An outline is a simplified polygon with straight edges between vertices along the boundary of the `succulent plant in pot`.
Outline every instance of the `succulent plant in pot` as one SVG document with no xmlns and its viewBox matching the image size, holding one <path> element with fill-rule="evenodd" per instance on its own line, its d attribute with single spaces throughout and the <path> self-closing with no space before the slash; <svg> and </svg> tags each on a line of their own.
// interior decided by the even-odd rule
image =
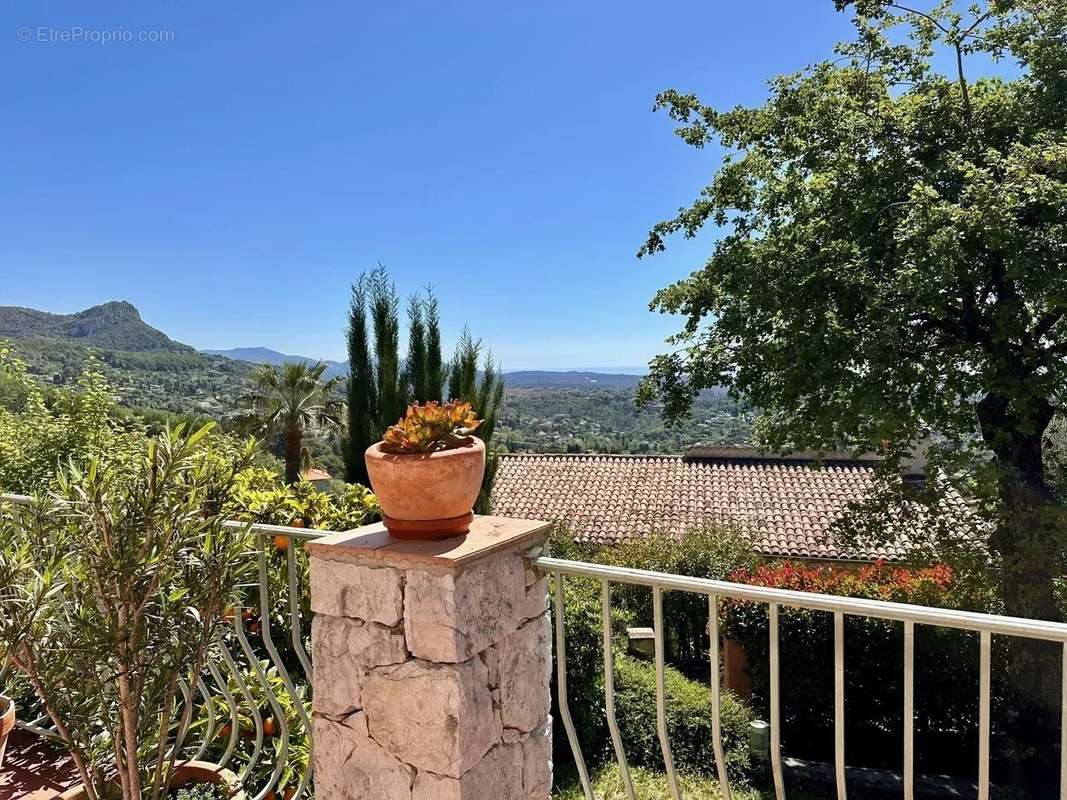
<svg viewBox="0 0 1067 800">
<path fill-rule="evenodd" d="M 184 761 L 181 685 L 193 685 L 203 670 L 226 610 L 239 602 L 239 585 L 252 576 L 251 537 L 247 527 L 228 527 L 218 512 L 229 494 L 235 475 L 251 461 L 252 448 L 217 452 L 209 442 L 209 427 L 188 434 L 179 426 L 120 458 L 95 458 L 84 471 L 72 468 L 59 475 L 56 494 L 35 499 L 30 505 L 0 508 L 0 629 L 0 642 L 11 665 L 30 683 L 75 766 L 82 784 L 64 794 L 65 800 L 163 800 L 185 784 L 217 785 L 225 798 L 241 794 L 233 774 L 214 765 Z"/>
<path fill-rule="evenodd" d="M 366 450 L 366 463 L 372 488 L 381 505 L 384 525 L 394 537 L 412 539 L 440 539 L 467 533 L 473 518 L 472 509 L 477 498 L 485 468 L 485 445 L 471 433 L 481 424 L 470 403 L 454 401 L 442 404 L 435 401 L 424 404 L 413 403 L 398 422 L 386 430 L 382 440 Z"/>
</svg>

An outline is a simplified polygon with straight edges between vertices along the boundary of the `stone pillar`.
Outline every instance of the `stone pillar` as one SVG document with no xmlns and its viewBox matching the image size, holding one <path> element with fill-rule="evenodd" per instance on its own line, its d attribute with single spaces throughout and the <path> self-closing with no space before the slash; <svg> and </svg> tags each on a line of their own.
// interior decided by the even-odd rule
<svg viewBox="0 0 1067 800">
<path fill-rule="evenodd" d="M 309 542 L 312 610 L 315 800 L 548 800 L 552 780 L 550 702 L 551 639 L 547 607 L 547 578 L 528 567 L 522 556 L 545 541 L 550 527 L 544 522 L 477 516 L 467 536 L 438 542 L 414 542 L 391 539 L 380 523 Z"/>
</svg>

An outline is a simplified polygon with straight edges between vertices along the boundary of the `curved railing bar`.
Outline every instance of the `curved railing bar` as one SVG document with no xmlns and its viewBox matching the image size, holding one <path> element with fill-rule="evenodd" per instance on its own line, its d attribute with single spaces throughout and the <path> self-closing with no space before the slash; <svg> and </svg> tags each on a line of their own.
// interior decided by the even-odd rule
<svg viewBox="0 0 1067 800">
<path fill-rule="evenodd" d="M 304 706 L 303 700 L 298 693 L 275 645 L 271 634 L 269 616 L 269 587 L 267 576 L 266 543 L 261 537 L 259 543 L 259 571 L 261 622 L 261 633 L 263 642 L 278 671 L 280 677 L 296 708 L 298 714 L 305 727 L 305 731 L 311 732 L 311 722 Z M 287 719 L 279 719 L 283 741 L 283 749 L 278 763 L 284 766 L 288 750 L 289 735 Z M 312 766 L 310 758 L 308 768 L 303 774 L 294 796 L 299 799 L 311 778 Z M 314 743 L 309 740 L 312 749 Z"/>
<path fill-rule="evenodd" d="M 226 767 L 231 759 L 235 750 L 239 732 L 239 721 L 237 705 L 234 697 L 220 671 L 214 661 L 209 661 L 208 669 L 220 690 L 229 709 L 230 721 L 230 732 L 226 748 L 218 763 L 221 767 Z"/>
<path fill-rule="evenodd" d="M 240 645 L 257 679 L 261 686 L 282 731 L 287 732 L 284 721 L 284 714 L 276 697 L 271 689 L 267 675 L 255 654 L 246 636 L 241 618 L 238 613 L 235 617 L 235 627 Z M 277 784 L 284 768 L 288 750 L 288 735 L 282 741 L 281 753 L 275 764 L 271 779 L 257 794 L 253 796 L 252 800 L 262 800 Z M 265 613 L 269 613 L 269 609 L 260 608 L 262 626 Z M 261 738 L 263 733 L 261 720 L 258 727 L 258 734 Z M 253 705 L 257 710 L 258 717 L 258 706 Z"/>
<path fill-rule="evenodd" d="M 287 548 L 287 571 L 289 594 L 290 626 L 292 645 L 304 671 L 306 678 L 310 681 L 313 673 L 311 663 L 303 644 L 299 604 L 298 567 L 293 541 L 291 539 Z"/>
<path fill-rule="evenodd" d="M 771 603 L 768 610 L 769 622 L 769 672 L 770 740 L 770 759 L 776 800 L 785 800 L 785 793 L 782 763 L 780 699 L 779 606 L 775 603 Z"/>
<path fill-rule="evenodd" d="M 192 760 L 200 760 L 206 751 L 214 736 L 215 728 L 215 712 L 213 699 L 202 677 L 197 679 L 197 687 L 206 704 L 208 720 L 207 721 L 207 729 L 203 735 L 201 744 L 193 756 Z"/>
<path fill-rule="evenodd" d="M 563 592 L 563 577 L 558 573 L 554 575 L 555 593 L 554 617 L 555 629 L 557 676 L 557 700 L 559 713 L 564 725 L 586 800 L 595 800 L 585 762 L 570 711 L 567 692 L 566 657 Z"/>
<path fill-rule="evenodd" d="M 726 766 L 721 730 L 721 699 L 720 666 L 719 622 L 717 596 L 709 594 L 709 624 L 708 628 L 709 636 L 710 691 L 712 708 L 712 737 L 713 749 L 722 800 L 732 800 L 732 796 Z"/>
<path fill-rule="evenodd" d="M 193 702 L 191 691 L 187 683 L 183 678 L 178 678 L 178 686 L 184 699 L 184 706 L 174 741 L 170 751 L 171 755 L 175 754 L 179 755 L 191 722 L 194 703 Z"/>
<path fill-rule="evenodd" d="M 653 601 L 656 690 L 657 731 L 671 794 L 674 800 L 681 800 L 681 794 L 669 741 L 669 734 L 666 715 L 665 686 L 665 674 L 663 629 L 662 589 L 658 585 L 652 587 Z"/>
<path fill-rule="evenodd" d="M 254 728 L 253 750 L 246 765 L 238 772 L 238 779 L 243 784 L 258 762 L 262 751 L 263 743 L 263 721 L 257 704 L 235 661 L 227 648 L 223 644 L 220 648 L 220 654 L 234 678 L 240 692 L 243 696 L 251 711 Z M 237 631 L 242 608 L 235 606 L 234 625 L 235 633 L 240 641 L 240 636 Z"/>
<path fill-rule="evenodd" d="M 617 723 L 615 702 L 614 667 L 611 619 L 611 597 L 610 582 L 603 580 L 602 588 L 603 657 L 607 724 L 628 800 L 635 800 L 634 790 L 622 739 Z"/>
</svg>

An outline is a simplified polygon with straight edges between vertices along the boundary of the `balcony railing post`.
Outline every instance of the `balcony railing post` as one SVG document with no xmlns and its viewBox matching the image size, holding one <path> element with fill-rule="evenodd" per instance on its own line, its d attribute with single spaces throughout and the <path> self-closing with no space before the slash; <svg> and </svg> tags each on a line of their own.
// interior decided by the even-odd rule
<svg viewBox="0 0 1067 800">
<path fill-rule="evenodd" d="M 404 542 L 391 539 L 379 524 L 309 542 L 311 565 L 313 684 L 316 798 L 323 800 L 428 800 L 432 798 L 521 797 L 525 800 L 548 800 L 552 783 L 549 678 L 552 663 L 546 577 L 526 563 L 524 555 L 547 538 L 548 524 L 492 517 L 476 517 L 468 536 L 433 542 Z"/>
</svg>

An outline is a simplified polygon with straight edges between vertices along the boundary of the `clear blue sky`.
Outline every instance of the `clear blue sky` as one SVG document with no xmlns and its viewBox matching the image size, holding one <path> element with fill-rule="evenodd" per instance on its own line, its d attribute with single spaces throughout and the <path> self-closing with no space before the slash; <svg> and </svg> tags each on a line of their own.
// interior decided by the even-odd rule
<svg viewBox="0 0 1067 800">
<path fill-rule="evenodd" d="M 688 201 L 711 176 L 718 154 L 691 150 L 673 135 L 670 120 L 649 110 L 657 90 L 679 87 L 721 106 L 760 102 L 767 78 L 822 58 L 851 28 L 829 0 L 773 0 L 681 2 L 281 3 L 52 2 L 12 0 L 0 12 L 0 68 L 6 77 L 0 126 L 0 302 L 68 312 L 111 299 L 129 299 L 149 323 L 196 347 L 266 346 L 292 353 L 341 359 L 350 281 L 363 269 L 383 261 L 405 293 L 432 282 L 441 300 L 447 338 L 466 321 L 510 369 L 643 365 L 678 323 L 646 310 L 653 291 L 700 265 L 711 244 L 707 236 L 641 262 L 634 256 L 649 226 Z M 172 42 L 52 42 L 79 25 L 84 31 L 169 31 Z M 18 41 L 24 25 L 32 41 Z"/>
</svg>

